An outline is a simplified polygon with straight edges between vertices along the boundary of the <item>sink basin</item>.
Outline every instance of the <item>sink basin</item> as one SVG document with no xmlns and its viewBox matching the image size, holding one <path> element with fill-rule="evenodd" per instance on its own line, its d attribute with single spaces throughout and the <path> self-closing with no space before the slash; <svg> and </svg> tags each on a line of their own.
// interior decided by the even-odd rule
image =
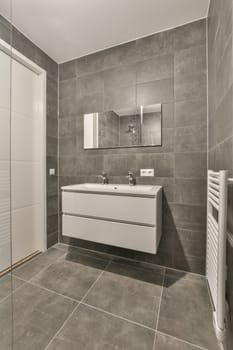
<svg viewBox="0 0 233 350">
<path fill-rule="evenodd" d="M 138 195 L 154 197 L 161 188 L 161 186 L 146 185 L 138 185 L 132 186 L 125 184 L 108 184 L 88 183 L 82 183 L 84 184 L 80 184 L 65 186 L 61 187 L 62 191 L 75 192 L 107 193 L 114 194 Z"/>
</svg>

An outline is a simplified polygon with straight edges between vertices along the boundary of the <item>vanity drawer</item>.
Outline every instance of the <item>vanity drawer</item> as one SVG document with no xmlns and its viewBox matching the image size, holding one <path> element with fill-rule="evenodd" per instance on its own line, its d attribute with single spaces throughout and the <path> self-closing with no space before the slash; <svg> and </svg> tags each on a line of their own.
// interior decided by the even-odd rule
<svg viewBox="0 0 233 350">
<path fill-rule="evenodd" d="M 62 192 L 62 212 L 65 214 L 74 214 L 93 217 L 119 221 L 124 222 L 138 223 L 148 225 L 155 225 L 156 221 L 156 197 L 153 198 L 131 196 L 111 195 L 89 193 L 69 192 Z"/>
<path fill-rule="evenodd" d="M 128 224 L 117 222 L 112 222 L 108 221 L 67 215 L 62 215 L 62 234 L 65 236 L 91 241 L 104 244 L 121 247 L 154 254 L 156 252 L 158 244 L 156 241 L 155 227 Z"/>
</svg>

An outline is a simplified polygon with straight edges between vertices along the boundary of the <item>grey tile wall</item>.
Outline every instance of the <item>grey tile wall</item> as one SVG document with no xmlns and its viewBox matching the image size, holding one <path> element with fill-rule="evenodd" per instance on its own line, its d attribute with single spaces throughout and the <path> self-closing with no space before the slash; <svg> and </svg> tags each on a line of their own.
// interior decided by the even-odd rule
<svg viewBox="0 0 233 350">
<path fill-rule="evenodd" d="M 223 2 L 219 0 L 211 0 L 208 18 L 208 85 L 209 113 L 208 117 L 209 137 L 208 143 L 209 149 L 209 169 L 218 170 L 224 169 L 229 170 L 231 175 L 233 175 L 233 81 L 233 68 L 232 64 L 233 60 L 232 46 L 233 32 L 233 0 L 227 0 Z M 231 326 L 229 330 L 228 344 L 228 348 L 232 350 L 233 344 L 233 252 L 233 247 L 228 243 L 227 257 L 228 263 L 227 297 L 230 308 L 230 322 Z M 229 186 L 228 229 L 233 235 L 233 188 Z"/>
<path fill-rule="evenodd" d="M 92 249 L 110 251 L 117 254 L 194 272 L 204 273 L 205 259 L 205 232 L 206 178 L 207 165 L 206 154 L 207 143 L 206 102 L 206 20 L 201 20 L 172 30 L 159 33 L 59 65 L 60 98 L 60 172 L 59 185 L 88 181 L 98 181 L 97 176 L 103 170 L 107 171 L 111 182 L 125 183 L 128 170 L 135 171 L 138 183 L 160 184 L 164 186 L 163 221 L 163 236 L 159 251 L 156 256 L 65 238 L 60 239 L 73 244 L 84 245 Z M 101 150 L 83 150 L 83 130 L 82 113 L 107 110 L 113 108 L 135 107 L 142 104 L 157 103 L 163 103 L 163 143 L 161 147 Z M 139 168 L 155 168 L 155 178 L 148 178 L 139 177 Z"/>
<path fill-rule="evenodd" d="M 7 42 L 12 44 L 13 47 L 27 57 L 47 71 L 47 92 L 46 96 L 47 106 L 46 128 L 47 132 L 46 136 L 47 144 L 47 224 L 47 243 L 49 247 L 58 241 L 58 193 L 57 189 L 58 181 L 58 176 L 50 177 L 48 174 L 48 168 L 55 168 L 57 173 L 58 136 L 58 64 L 54 61 L 14 27 L 12 29 L 12 38 L 11 36 L 9 23 L 4 18 L 0 16 L 0 37 Z"/>
</svg>

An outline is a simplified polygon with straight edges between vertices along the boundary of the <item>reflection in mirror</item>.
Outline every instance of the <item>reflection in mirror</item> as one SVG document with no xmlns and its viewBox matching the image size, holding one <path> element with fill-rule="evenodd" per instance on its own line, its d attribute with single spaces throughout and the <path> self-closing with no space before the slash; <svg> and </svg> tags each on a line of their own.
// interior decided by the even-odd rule
<svg viewBox="0 0 233 350">
<path fill-rule="evenodd" d="M 153 146 L 160 146 L 162 142 L 162 104 L 152 104 L 154 105 L 141 106 L 136 109 L 134 108 L 120 109 L 112 111 L 108 111 L 101 113 L 96 112 L 94 113 L 84 114 L 84 149 L 128 147 Z"/>
</svg>

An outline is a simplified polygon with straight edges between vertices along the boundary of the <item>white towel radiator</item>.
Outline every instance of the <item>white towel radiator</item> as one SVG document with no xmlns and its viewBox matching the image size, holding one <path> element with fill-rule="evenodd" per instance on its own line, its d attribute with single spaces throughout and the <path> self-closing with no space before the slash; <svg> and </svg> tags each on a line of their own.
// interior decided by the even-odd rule
<svg viewBox="0 0 233 350">
<path fill-rule="evenodd" d="M 225 301 L 226 261 L 227 216 L 227 203 L 228 183 L 233 180 L 228 178 L 228 171 L 224 171 L 214 172 L 209 169 L 208 173 L 207 222 L 207 250 L 206 269 L 206 273 L 214 309 L 214 323 L 217 337 L 221 343 L 224 339 L 225 333 L 226 302 Z"/>
</svg>

